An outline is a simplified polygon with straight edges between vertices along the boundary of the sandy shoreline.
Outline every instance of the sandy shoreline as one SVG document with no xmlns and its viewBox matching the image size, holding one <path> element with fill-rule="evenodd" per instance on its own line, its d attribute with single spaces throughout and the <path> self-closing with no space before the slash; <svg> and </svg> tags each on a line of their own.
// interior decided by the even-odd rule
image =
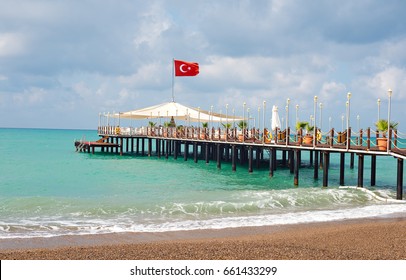
<svg viewBox="0 0 406 280">
<path fill-rule="evenodd" d="M 406 217 L 391 218 L 361 219 L 336 222 L 312 223 L 293 225 L 238 228 L 215 230 L 205 230 L 153 233 L 124 233 L 97 235 L 52 237 L 52 238 L 6 239 L 0 240 L 0 259 L 68 259 L 72 260 L 81 259 L 106 260 L 121 259 L 270 259 L 376 259 L 401 260 L 406 259 Z"/>
</svg>

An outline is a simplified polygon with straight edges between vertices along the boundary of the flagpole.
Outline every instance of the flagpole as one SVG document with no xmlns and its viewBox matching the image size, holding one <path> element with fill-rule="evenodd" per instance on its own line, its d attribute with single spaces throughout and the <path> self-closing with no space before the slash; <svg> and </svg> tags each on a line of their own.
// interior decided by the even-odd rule
<svg viewBox="0 0 406 280">
<path fill-rule="evenodd" d="M 175 77 L 174 70 L 174 59 L 173 57 L 172 70 L 172 102 L 174 102 L 174 75 Z"/>
</svg>

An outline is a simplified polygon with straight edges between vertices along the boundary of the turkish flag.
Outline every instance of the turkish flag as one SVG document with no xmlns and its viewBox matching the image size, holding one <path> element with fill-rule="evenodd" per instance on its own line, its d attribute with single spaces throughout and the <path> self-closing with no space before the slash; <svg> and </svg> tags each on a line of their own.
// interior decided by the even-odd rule
<svg viewBox="0 0 406 280">
<path fill-rule="evenodd" d="M 199 74 L 199 64 L 195 62 L 187 62 L 179 60 L 174 60 L 175 74 L 175 76 L 195 76 Z"/>
</svg>

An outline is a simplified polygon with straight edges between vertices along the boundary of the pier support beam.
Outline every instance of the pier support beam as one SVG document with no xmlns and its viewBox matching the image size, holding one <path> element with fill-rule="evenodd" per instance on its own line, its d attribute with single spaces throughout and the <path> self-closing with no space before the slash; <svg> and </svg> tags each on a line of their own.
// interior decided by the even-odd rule
<svg viewBox="0 0 406 280">
<path fill-rule="evenodd" d="M 209 155 L 210 147 L 208 143 L 206 143 L 205 148 L 205 159 L 207 165 L 209 162 Z"/>
<path fill-rule="evenodd" d="M 314 166 L 313 164 L 314 172 L 314 179 L 318 179 L 318 171 L 319 165 L 318 167 L 319 157 L 319 153 L 316 149 L 314 152 Z"/>
<path fill-rule="evenodd" d="M 298 149 L 297 148 L 294 152 L 294 185 L 297 186 L 299 185 L 299 177 L 300 159 L 300 150 Z"/>
<path fill-rule="evenodd" d="M 375 186 L 376 184 L 376 155 L 372 155 L 371 158 L 371 186 Z"/>
<path fill-rule="evenodd" d="M 177 160 L 178 152 L 178 141 L 174 141 L 173 143 L 174 145 L 174 160 Z"/>
<path fill-rule="evenodd" d="M 323 159 L 323 187 L 327 187 L 328 185 L 328 170 L 330 157 L 330 153 L 328 152 L 324 152 Z"/>
<path fill-rule="evenodd" d="M 139 140 L 141 139 L 137 138 L 136 141 L 136 153 L 138 156 L 139 152 Z"/>
<path fill-rule="evenodd" d="M 292 175 L 294 172 L 294 167 L 295 161 L 294 156 L 295 158 L 294 152 L 293 150 L 289 150 L 288 153 L 288 161 L 290 172 Z"/>
<path fill-rule="evenodd" d="M 198 150 L 197 152 L 198 147 L 197 142 L 194 142 L 193 145 L 193 150 L 194 162 L 197 163 L 198 161 Z"/>
<path fill-rule="evenodd" d="M 235 145 L 232 145 L 231 157 L 232 163 L 232 171 L 236 171 L 236 160 L 237 156 L 236 154 L 237 150 Z"/>
<path fill-rule="evenodd" d="M 221 144 L 218 144 L 217 147 L 216 151 L 217 153 L 217 168 L 220 169 L 221 169 L 221 152 L 220 154 L 221 150 Z"/>
<path fill-rule="evenodd" d="M 350 153 L 350 169 L 354 169 L 354 156 L 355 158 L 354 154 L 355 153 Z"/>
<path fill-rule="evenodd" d="M 358 182 L 357 186 L 359 187 L 363 187 L 364 171 L 364 155 L 360 154 L 358 156 Z"/>
<path fill-rule="evenodd" d="M 313 166 L 313 155 L 314 151 L 310 150 L 309 155 L 309 160 L 310 164 L 309 162 L 310 166 Z"/>
<path fill-rule="evenodd" d="M 156 139 L 156 151 L 158 158 L 161 158 L 161 141 L 160 139 Z"/>
<path fill-rule="evenodd" d="M 272 149 L 272 153 L 273 167 L 273 171 L 276 171 L 277 169 L 277 153 L 276 149 Z"/>
<path fill-rule="evenodd" d="M 141 146 L 141 153 L 143 157 L 145 154 L 145 138 L 141 138 L 141 144 L 142 148 Z"/>
<path fill-rule="evenodd" d="M 165 141 L 166 145 L 165 154 L 165 158 L 168 159 L 169 155 L 170 141 L 168 140 Z"/>
<path fill-rule="evenodd" d="M 275 149 L 271 148 L 269 151 L 269 177 L 273 177 L 274 169 L 273 164 L 274 166 L 274 153 Z"/>
<path fill-rule="evenodd" d="M 259 169 L 260 167 L 261 151 L 258 147 L 256 150 L 256 168 Z"/>
<path fill-rule="evenodd" d="M 345 153 L 341 152 L 343 153 L 340 153 L 340 175 L 339 184 L 342 186 L 344 186 L 345 182 L 344 184 L 345 168 Z"/>
<path fill-rule="evenodd" d="M 282 152 L 282 164 L 283 166 L 287 166 L 287 157 L 286 152 L 284 149 Z"/>
<path fill-rule="evenodd" d="M 249 146 L 249 157 L 248 162 L 249 160 L 248 169 L 249 173 L 252 173 L 253 171 L 253 150 L 252 146 Z"/>
<path fill-rule="evenodd" d="M 189 147 L 189 143 L 187 142 L 185 142 L 184 147 L 184 161 L 187 161 L 188 157 Z"/>
<path fill-rule="evenodd" d="M 397 195 L 396 199 L 401 200 L 403 199 L 403 163 L 403 159 L 399 158 L 398 157 L 397 174 Z"/>
<path fill-rule="evenodd" d="M 148 157 L 150 157 L 152 153 L 152 139 L 150 138 L 148 138 Z"/>
</svg>

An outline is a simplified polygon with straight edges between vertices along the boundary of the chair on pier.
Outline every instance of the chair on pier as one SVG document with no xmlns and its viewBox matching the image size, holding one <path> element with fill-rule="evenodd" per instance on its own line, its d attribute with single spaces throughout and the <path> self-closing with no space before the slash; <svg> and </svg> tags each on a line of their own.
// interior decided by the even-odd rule
<svg viewBox="0 0 406 280">
<path fill-rule="evenodd" d="M 345 144 L 347 140 L 347 131 L 343 131 L 345 132 L 338 132 L 337 139 L 337 143 L 340 144 Z"/>
</svg>

